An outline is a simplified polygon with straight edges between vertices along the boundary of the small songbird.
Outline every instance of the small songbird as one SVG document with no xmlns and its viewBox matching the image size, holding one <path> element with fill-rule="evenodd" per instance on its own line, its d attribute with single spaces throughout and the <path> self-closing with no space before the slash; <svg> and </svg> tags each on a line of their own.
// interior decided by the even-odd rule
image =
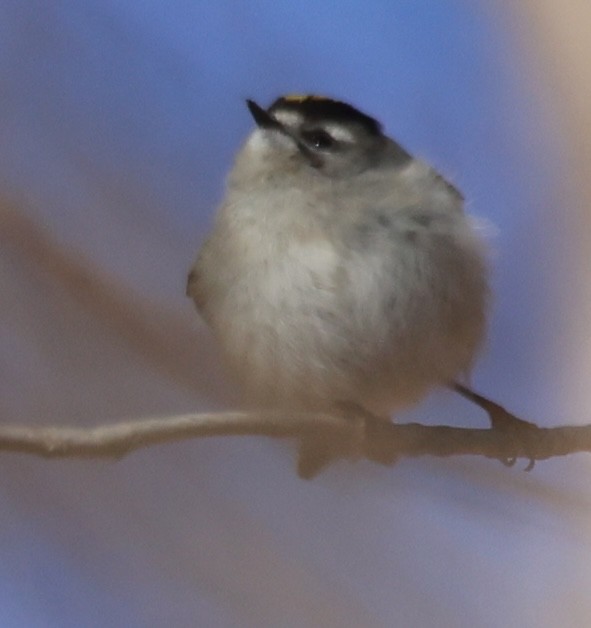
<svg viewBox="0 0 591 628">
<path fill-rule="evenodd" d="M 227 364 L 241 386 L 247 403 L 258 408 L 329 412 L 342 402 L 354 404 L 383 419 L 414 403 L 436 386 L 448 386 L 469 372 L 485 337 L 489 290 L 485 243 L 477 223 L 464 212 L 462 195 L 437 172 L 383 133 L 379 122 L 346 103 L 318 96 L 283 96 L 266 109 L 247 101 L 256 126 L 237 155 L 215 223 L 189 275 L 187 292 L 217 337 Z"/>
</svg>

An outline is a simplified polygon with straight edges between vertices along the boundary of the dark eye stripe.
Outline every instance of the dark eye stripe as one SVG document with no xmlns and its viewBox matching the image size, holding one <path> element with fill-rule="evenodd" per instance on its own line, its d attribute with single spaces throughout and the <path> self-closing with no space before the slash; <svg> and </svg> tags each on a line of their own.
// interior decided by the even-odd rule
<svg viewBox="0 0 591 628">
<path fill-rule="evenodd" d="M 312 148 L 319 150 L 330 150 L 336 143 L 333 137 L 327 132 L 321 129 L 314 129 L 312 130 L 302 131 L 301 136 L 305 143 Z"/>
</svg>

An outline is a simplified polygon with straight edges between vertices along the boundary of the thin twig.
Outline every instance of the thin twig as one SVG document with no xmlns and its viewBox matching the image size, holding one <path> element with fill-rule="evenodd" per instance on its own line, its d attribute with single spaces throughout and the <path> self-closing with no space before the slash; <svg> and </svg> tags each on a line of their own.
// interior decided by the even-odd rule
<svg viewBox="0 0 591 628">
<path fill-rule="evenodd" d="M 120 457 L 130 452 L 147 446 L 188 439 L 218 436 L 260 436 L 302 439 L 311 437 L 359 440 L 358 424 L 330 414 L 229 412 L 195 414 L 139 420 L 90 428 L 0 426 L 0 451 L 24 453 L 51 458 L 89 458 Z M 538 460 L 580 452 L 591 452 L 591 426 L 570 426 L 550 428 L 533 427 L 516 437 L 513 433 L 497 429 L 472 429 L 416 424 L 385 424 L 381 426 L 368 425 L 365 434 L 366 451 L 378 449 L 390 452 L 392 460 L 400 456 L 430 456 L 477 455 L 504 460 L 511 456 Z"/>
</svg>

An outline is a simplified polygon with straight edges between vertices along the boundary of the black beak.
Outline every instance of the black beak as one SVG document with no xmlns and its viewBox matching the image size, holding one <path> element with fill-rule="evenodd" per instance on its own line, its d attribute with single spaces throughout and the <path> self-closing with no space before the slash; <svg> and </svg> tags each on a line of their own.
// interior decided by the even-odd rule
<svg viewBox="0 0 591 628">
<path fill-rule="evenodd" d="M 283 126 L 265 110 L 252 100 L 247 99 L 246 103 L 253 118 L 258 127 L 264 129 L 272 129 L 283 130 Z"/>
</svg>

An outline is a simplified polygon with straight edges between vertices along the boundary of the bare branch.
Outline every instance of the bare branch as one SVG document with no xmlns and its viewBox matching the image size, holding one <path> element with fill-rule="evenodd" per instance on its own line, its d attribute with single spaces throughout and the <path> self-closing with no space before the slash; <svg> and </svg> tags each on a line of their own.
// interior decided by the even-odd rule
<svg viewBox="0 0 591 628">
<path fill-rule="evenodd" d="M 591 426 L 571 426 L 551 428 L 532 427 L 518 432 L 498 429 L 471 429 L 415 424 L 366 423 L 364 417 L 359 417 L 359 422 L 328 414 L 231 412 L 193 414 L 125 422 L 92 428 L 0 426 L 0 451 L 24 453 L 53 458 L 81 458 L 120 457 L 134 450 L 153 445 L 192 438 L 219 436 L 262 436 L 303 440 L 313 437 L 360 444 L 360 424 L 363 445 L 361 454 L 376 460 L 395 459 L 400 456 L 423 456 L 480 455 L 505 461 L 520 457 L 537 460 L 580 452 L 591 452 Z"/>
<path fill-rule="evenodd" d="M 86 457 L 90 458 L 119 457 L 134 450 L 152 445 L 198 437 L 233 435 L 260 435 L 280 437 L 295 436 L 298 430 L 312 429 L 316 420 L 328 429 L 338 429 L 337 418 L 326 416 L 295 415 L 287 418 L 285 414 L 279 415 L 257 413 L 231 412 L 227 413 L 204 413 L 130 421 L 90 428 L 6 426 L 0 427 L 0 450 L 32 454 L 54 458 Z"/>
</svg>

